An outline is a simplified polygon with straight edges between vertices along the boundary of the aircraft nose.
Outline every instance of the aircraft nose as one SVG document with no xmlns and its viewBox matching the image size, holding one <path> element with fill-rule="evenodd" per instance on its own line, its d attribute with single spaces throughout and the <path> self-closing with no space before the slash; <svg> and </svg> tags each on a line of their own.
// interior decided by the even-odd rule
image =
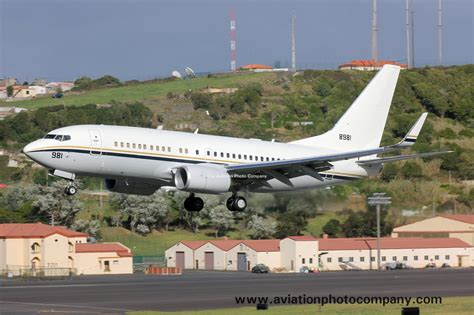
<svg viewBox="0 0 474 315">
<path fill-rule="evenodd" d="M 29 156 L 29 153 L 34 150 L 35 145 L 34 142 L 32 142 L 28 144 L 22 149 L 22 153 L 23 153 L 28 156 Z"/>
</svg>

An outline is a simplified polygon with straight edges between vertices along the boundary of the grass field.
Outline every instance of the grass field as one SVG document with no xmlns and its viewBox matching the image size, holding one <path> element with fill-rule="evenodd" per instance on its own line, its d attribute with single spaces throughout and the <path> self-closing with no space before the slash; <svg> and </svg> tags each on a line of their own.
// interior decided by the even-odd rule
<svg viewBox="0 0 474 315">
<path fill-rule="evenodd" d="M 310 233 L 312 235 L 316 237 L 320 236 L 322 233 L 322 229 L 325 224 L 330 220 L 332 219 L 336 219 L 340 221 L 341 223 L 346 219 L 342 216 L 334 212 L 325 212 L 323 213 L 318 213 L 315 217 L 308 220 L 308 224 L 306 228 L 306 231 Z"/>
<path fill-rule="evenodd" d="M 67 93 L 62 99 L 53 99 L 49 96 L 39 97 L 33 100 L 18 101 L 12 102 L 0 102 L 0 106 L 13 106 L 28 108 L 30 109 L 61 104 L 68 105 L 102 104 L 106 104 L 113 100 L 123 102 L 130 102 L 137 101 L 141 102 L 154 97 L 166 95 L 169 92 L 178 93 L 183 93 L 189 90 L 193 90 L 208 87 L 222 88 L 227 87 L 234 87 L 254 81 L 261 81 L 262 79 L 275 77 L 273 73 L 251 73 L 244 75 L 213 78 L 202 77 L 193 79 L 149 83 L 109 88 L 105 88 L 87 91 L 80 94 L 71 94 Z"/>
<path fill-rule="evenodd" d="M 404 305 L 392 305 L 384 306 L 374 304 L 370 305 L 326 305 L 322 307 L 315 305 L 281 306 L 275 307 L 270 306 L 268 310 L 264 311 L 257 311 L 255 307 L 247 307 L 227 309 L 207 310 L 201 311 L 179 312 L 132 312 L 127 314 L 132 315 L 163 315 L 167 314 L 180 315 L 216 315 L 220 314 L 233 315 L 238 315 L 263 314 L 267 315 L 282 314 L 310 314 L 339 315 L 343 314 L 360 315 L 376 315 L 383 314 L 392 315 L 397 315 L 401 314 L 401 310 Z M 443 303 L 439 305 L 418 305 L 420 308 L 420 314 L 459 315 L 467 314 L 472 315 L 474 311 L 473 297 L 450 297 L 448 298 L 443 298 Z"/>
</svg>

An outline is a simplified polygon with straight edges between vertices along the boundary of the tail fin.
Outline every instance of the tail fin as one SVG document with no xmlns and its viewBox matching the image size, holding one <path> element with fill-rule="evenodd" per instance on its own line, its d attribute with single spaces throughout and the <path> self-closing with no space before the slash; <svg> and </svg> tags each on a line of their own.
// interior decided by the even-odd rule
<svg viewBox="0 0 474 315">
<path fill-rule="evenodd" d="M 321 135 L 303 139 L 292 142 L 294 144 L 298 144 L 312 146 L 336 148 L 339 150 L 354 150 L 379 147 L 387 118 L 401 67 L 392 65 L 384 65 L 383 67 L 370 82 L 332 129 Z"/>
</svg>

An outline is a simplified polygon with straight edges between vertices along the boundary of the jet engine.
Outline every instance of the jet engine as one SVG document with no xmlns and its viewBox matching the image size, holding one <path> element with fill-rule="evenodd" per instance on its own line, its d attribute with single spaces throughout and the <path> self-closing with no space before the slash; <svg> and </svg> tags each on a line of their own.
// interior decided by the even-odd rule
<svg viewBox="0 0 474 315">
<path fill-rule="evenodd" d="M 125 180 L 105 179 L 105 186 L 107 190 L 118 193 L 130 194 L 139 195 L 152 195 L 156 190 L 161 187 L 153 185 L 146 183 L 140 182 L 136 182 Z"/>
<path fill-rule="evenodd" d="M 228 192 L 231 185 L 231 180 L 230 176 L 225 169 L 201 165 L 186 165 L 175 169 L 177 170 L 174 176 L 174 182 L 177 189 L 185 191 L 200 193 L 213 193 L 215 194 Z"/>
</svg>

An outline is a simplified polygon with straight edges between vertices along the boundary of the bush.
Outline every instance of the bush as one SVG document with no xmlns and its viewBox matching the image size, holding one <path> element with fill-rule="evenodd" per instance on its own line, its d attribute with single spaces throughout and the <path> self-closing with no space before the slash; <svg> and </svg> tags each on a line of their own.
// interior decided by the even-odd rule
<svg viewBox="0 0 474 315">
<path fill-rule="evenodd" d="M 420 165 L 414 162 L 407 161 L 401 168 L 401 173 L 403 177 L 408 179 L 413 178 L 421 178 L 423 174 L 422 173 L 422 169 Z"/>
</svg>

